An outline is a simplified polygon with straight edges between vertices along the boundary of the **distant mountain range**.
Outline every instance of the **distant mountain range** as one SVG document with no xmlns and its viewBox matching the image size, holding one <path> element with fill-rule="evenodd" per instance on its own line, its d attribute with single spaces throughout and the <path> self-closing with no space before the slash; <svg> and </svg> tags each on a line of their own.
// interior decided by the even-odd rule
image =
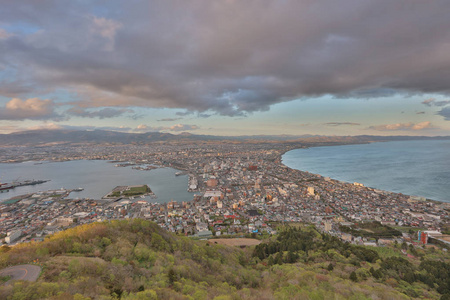
<svg viewBox="0 0 450 300">
<path fill-rule="evenodd" d="M 174 134 L 157 132 L 137 133 L 129 133 L 100 130 L 87 131 L 65 130 L 32 130 L 6 134 L 0 134 L 0 146 L 38 146 L 55 145 L 59 144 L 64 145 L 87 144 L 146 144 L 167 142 L 168 143 L 173 143 L 193 141 L 202 142 L 224 141 L 247 142 L 301 142 L 309 144 L 336 143 L 363 143 L 381 141 L 412 140 L 446 139 L 450 139 L 449 136 L 434 137 L 414 136 L 372 136 L 368 135 L 358 136 L 331 136 L 309 135 L 266 135 L 244 136 L 226 136 L 196 135 L 185 132 L 176 135 Z"/>
</svg>

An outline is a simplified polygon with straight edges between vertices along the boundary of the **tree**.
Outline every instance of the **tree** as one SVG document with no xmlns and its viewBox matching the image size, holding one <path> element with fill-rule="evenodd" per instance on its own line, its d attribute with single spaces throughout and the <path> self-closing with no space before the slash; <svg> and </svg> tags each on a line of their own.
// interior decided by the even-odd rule
<svg viewBox="0 0 450 300">
<path fill-rule="evenodd" d="M 174 285 L 172 284 L 177 280 L 177 276 L 174 270 L 172 269 L 174 268 L 170 268 L 168 272 L 168 277 L 170 285 Z"/>
<path fill-rule="evenodd" d="M 358 279 L 356 274 L 354 270 L 350 275 L 349 279 L 350 277 L 350 281 L 351 279 L 353 282 L 357 282 Z"/>
<path fill-rule="evenodd" d="M 330 263 L 327 268 L 328 271 L 332 271 L 334 268 L 335 267 L 331 264 L 333 263 Z"/>
</svg>

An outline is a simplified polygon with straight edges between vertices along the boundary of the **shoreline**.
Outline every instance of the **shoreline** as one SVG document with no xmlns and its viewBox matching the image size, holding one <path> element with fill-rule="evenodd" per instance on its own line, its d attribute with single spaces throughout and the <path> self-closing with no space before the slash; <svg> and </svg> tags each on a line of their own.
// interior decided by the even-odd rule
<svg viewBox="0 0 450 300">
<path fill-rule="evenodd" d="M 302 147 L 292 147 L 292 149 L 285 150 L 280 152 L 278 159 L 280 161 L 280 165 L 294 171 L 304 172 L 315 175 L 321 178 L 329 178 L 341 184 L 354 184 L 354 183 L 334 178 L 328 176 L 324 176 L 320 174 L 311 172 L 306 170 L 302 170 L 290 167 L 283 163 L 283 156 L 288 152 L 295 150 L 303 150 L 311 148 L 322 147 L 339 146 L 360 145 L 377 143 L 384 142 L 384 143 L 389 142 L 403 142 L 401 141 L 371 141 L 373 142 L 357 143 L 347 143 L 343 144 L 341 143 L 330 145 L 322 145 Z M 408 194 L 397 192 L 375 187 L 366 186 L 365 183 L 362 183 L 364 188 L 367 188 L 373 190 L 378 190 L 387 193 L 402 195 L 410 197 L 416 197 L 425 198 L 425 202 L 430 202 L 435 204 L 439 204 L 446 203 L 450 204 L 450 200 L 448 201 L 442 201 L 425 197 L 426 196 L 421 196 Z M 422 200 L 417 200 L 420 201 Z"/>
</svg>

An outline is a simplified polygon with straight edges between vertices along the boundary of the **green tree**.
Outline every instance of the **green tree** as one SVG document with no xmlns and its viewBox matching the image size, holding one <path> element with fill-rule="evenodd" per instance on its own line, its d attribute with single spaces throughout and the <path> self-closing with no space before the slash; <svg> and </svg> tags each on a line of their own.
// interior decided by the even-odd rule
<svg viewBox="0 0 450 300">
<path fill-rule="evenodd" d="M 355 271 L 354 271 L 350 274 L 350 278 L 349 276 L 350 280 L 352 280 L 353 282 L 357 282 L 358 278 L 357 279 L 357 275 Z"/>
<path fill-rule="evenodd" d="M 168 277 L 170 285 L 174 285 L 172 284 L 177 280 L 177 276 L 173 268 L 170 268 L 168 272 Z"/>
<path fill-rule="evenodd" d="M 330 263 L 327 268 L 328 271 L 332 271 L 334 268 L 333 264 L 331 263 Z"/>
</svg>

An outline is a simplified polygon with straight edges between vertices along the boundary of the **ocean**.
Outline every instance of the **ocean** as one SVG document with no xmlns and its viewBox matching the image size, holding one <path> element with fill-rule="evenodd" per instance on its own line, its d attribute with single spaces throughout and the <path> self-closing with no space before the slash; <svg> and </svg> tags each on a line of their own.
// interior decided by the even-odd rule
<svg viewBox="0 0 450 300">
<path fill-rule="evenodd" d="M 191 201 L 194 194 L 187 192 L 188 182 L 188 175 L 175 176 L 177 170 L 170 168 L 161 168 L 148 171 L 135 170 L 130 167 L 114 167 L 115 163 L 108 163 L 107 161 L 93 160 L 75 160 L 77 161 L 57 162 L 47 162 L 41 163 L 31 162 L 0 164 L 0 182 L 6 182 L 32 180 L 51 180 L 45 183 L 32 186 L 27 186 L 17 187 L 8 192 L 0 193 L 0 201 L 16 196 L 41 191 L 64 188 L 66 189 L 85 188 L 80 192 L 71 192 L 70 198 L 84 198 L 99 199 L 111 191 L 114 187 L 122 185 L 140 185 L 147 184 L 157 196 L 156 200 L 146 196 L 147 201 L 151 202 L 164 203 L 174 200 L 179 202 L 184 201 Z"/>
<path fill-rule="evenodd" d="M 450 140 L 428 140 L 426 141 L 402 141 L 373 143 L 369 144 L 317 147 L 305 149 L 296 149 L 285 153 L 282 157 L 283 164 L 291 168 L 300 170 L 347 182 L 358 182 L 373 188 L 422 197 L 443 202 L 450 202 Z"/>
</svg>

